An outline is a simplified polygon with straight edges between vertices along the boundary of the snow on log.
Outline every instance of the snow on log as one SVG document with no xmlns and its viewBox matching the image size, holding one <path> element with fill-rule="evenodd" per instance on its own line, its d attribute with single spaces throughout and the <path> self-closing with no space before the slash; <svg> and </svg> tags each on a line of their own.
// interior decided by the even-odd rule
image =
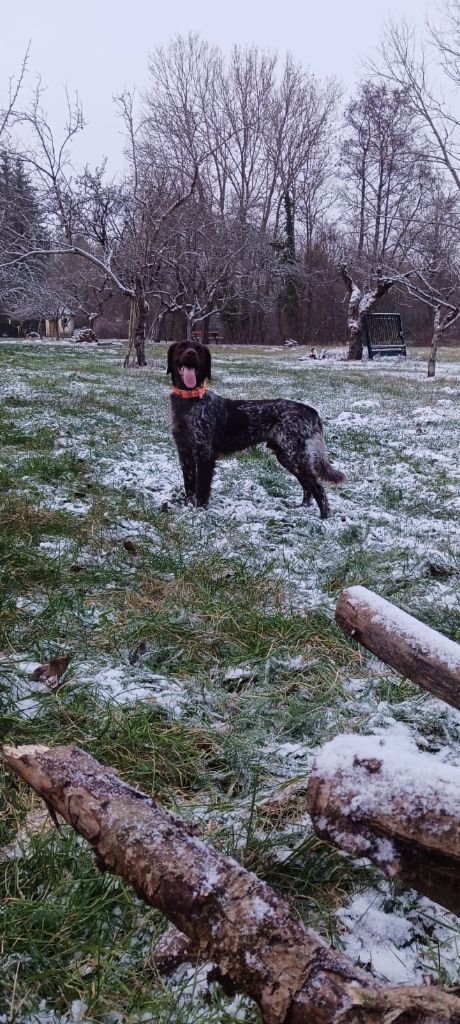
<svg viewBox="0 0 460 1024">
<path fill-rule="evenodd" d="M 404 737 L 363 736 L 348 735 L 336 737 L 322 748 L 315 758 L 308 786 L 307 807 L 316 832 L 353 856 L 370 858 L 389 877 L 398 875 L 406 886 L 414 888 L 455 913 L 460 914 L 460 768 L 440 762 L 433 755 L 422 753 Z"/>
<path fill-rule="evenodd" d="M 345 632 L 356 639 L 366 648 L 405 677 L 415 682 L 455 708 L 460 709 L 460 645 L 454 642 L 366 588 L 361 586 L 353 586 L 343 591 L 338 600 L 336 608 L 336 621 Z"/>
<path fill-rule="evenodd" d="M 39 745 L 5 749 L 5 760 L 48 804 L 91 844 L 100 868 L 124 876 L 146 902 L 160 909 L 207 961 L 216 964 L 222 978 L 249 994 L 261 1007 L 264 1024 L 358 1024 L 379 1024 L 388 1019 L 434 1024 L 439 1021 L 460 1022 L 460 999 L 440 988 L 385 988 L 339 953 L 331 950 L 322 938 L 304 924 L 285 901 L 257 877 L 204 843 L 188 824 L 143 793 L 126 784 L 83 751 L 73 747 L 48 748 Z"/>
</svg>

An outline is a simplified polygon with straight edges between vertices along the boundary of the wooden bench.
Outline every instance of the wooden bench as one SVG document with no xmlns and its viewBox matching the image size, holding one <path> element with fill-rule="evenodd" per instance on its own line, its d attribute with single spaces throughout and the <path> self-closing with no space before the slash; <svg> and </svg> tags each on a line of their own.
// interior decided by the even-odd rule
<svg viewBox="0 0 460 1024">
<path fill-rule="evenodd" d="M 209 331 L 208 337 L 210 342 L 211 341 L 217 344 L 222 341 L 222 336 L 216 331 Z M 203 333 L 202 331 L 192 331 L 192 341 L 202 341 Z"/>
<path fill-rule="evenodd" d="M 369 359 L 373 359 L 374 355 L 383 355 L 387 356 L 400 355 L 406 356 L 406 348 L 400 314 L 384 314 L 365 314 L 364 323 Z"/>
</svg>

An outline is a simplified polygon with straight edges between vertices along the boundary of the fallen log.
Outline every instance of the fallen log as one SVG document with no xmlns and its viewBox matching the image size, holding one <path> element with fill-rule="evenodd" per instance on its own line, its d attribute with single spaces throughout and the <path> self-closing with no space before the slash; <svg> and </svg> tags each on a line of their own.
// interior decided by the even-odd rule
<svg viewBox="0 0 460 1024">
<path fill-rule="evenodd" d="M 336 621 L 341 628 L 384 662 L 405 676 L 455 708 L 460 709 L 460 645 L 456 643 L 361 585 L 355 586 L 342 591 L 336 606 Z"/>
<path fill-rule="evenodd" d="M 261 1007 L 264 1024 L 367 1024 L 383 1024 L 386 1020 L 428 1024 L 444 1021 L 460 1024 L 460 999 L 441 988 L 417 990 L 402 987 L 383 989 L 374 978 L 328 947 L 324 940 L 305 925 L 272 888 L 230 858 L 223 856 L 204 843 L 187 824 L 145 794 L 124 783 L 87 754 L 75 747 L 49 748 L 39 745 L 5 749 L 6 762 L 93 847 L 99 867 L 125 877 L 135 888 L 140 897 L 163 912 L 204 957 L 218 966 L 221 977 L 251 996 Z"/>
<path fill-rule="evenodd" d="M 460 915 L 460 768 L 443 764 L 431 755 L 419 752 L 415 746 L 401 738 L 347 735 L 337 737 L 325 745 L 315 758 L 308 784 L 307 805 L 316 833 L 356 857 L 364 856 L 370 859 L 389 877 L 398 876 L 404 884 L 417 890 L 453 912 Z"/>
</svg>

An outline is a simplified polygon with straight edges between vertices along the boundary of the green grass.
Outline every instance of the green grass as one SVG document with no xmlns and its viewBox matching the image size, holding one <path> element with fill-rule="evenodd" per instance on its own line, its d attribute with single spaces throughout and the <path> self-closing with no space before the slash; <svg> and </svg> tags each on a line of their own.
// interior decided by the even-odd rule
<svg viewBox="0 0 460 1024">
<path fill-rule="evenodd" d="M 29 450 L 42 450 L 46 451 L 52 449 L 56 435 L 52 429 L 44 427 L 33 433 L 26 432 L 15 424 L 13 421 L 3 416 L 0 421 L 0 443 L 7 451 L 11 448 L 17 448 Z"/>
<path fill-rule="evenodd" d="M 259 816 L 258 803 L 289 781 L 306 775 L 316 748 L 339 732 L 365 732 L 386 721 L 406 726 L 428 749 L 460 751 L 460 730 L 448 708 L 444 715 L 417 687 L 389 672 L 377 672 L 369 657 L 337 629 L 332 615 L 341 588 L 359 582 L 399 603 L 449 635 L 460 640 L 458 537 L 452 495 L 458 476 L 454 420 L 442 440 L 429 426 L 420 437 L 409 413 L 443 395 L 442 374 L 428 394 L 417 362 L 403 371 L 377 363 L 372 367 L 298 363 L 299 353 L 217 350 L 214 388 L 225 394 L 267 398 L 274 380 L 281 380 L 278 390 L 317 406 L 325 419 L 328 449 L 346 469 L 349 482 L 332 500 L 336 515 L 327 525 L 320 522 L 316 510 L 299 509 L 300 490 L 263 448 L 242 455 L 219 470 L 209 513 L 188 512 L 175 495 L 177 477 L 162 491 L 177 463 L 169 432 L 163 349 L 152 347 L 153 366 L 146 374 L 122 373 L 119 356 L 108 350 L 1 345 L 9 374 L 0 424 L 1 455 L 0 474 L 0 684 L 1 740 L 16 743 L 75 743 L 194 822 L 204 836 L 273 884 L 312 925 L 336 945 L 344 944 L 344 930 L 335 914 L 356 892 L 383 885 L 376 870 L 355 863 L 315 837 L 302 820 L 268 820 Z M 165 922 L 118 879 L 99 875 L 85 846 L 66 828 L 33 834 L 23 858 L 3 863 L 0 1013 L 19 1023 L 44 1000 L 48 1012 L 65 1013 L 74 999 L 84 1000 L 87 1018 L 101 1024 L 146 1019 L 167 1024 L 234 1024 L 227 997 L 216 987 L 206 1002 L 179 983 L 171 988 L 148 969 L 149 956 Z M 154 696 L 123 703 L 97 688 L 95 680 L 103 671 L 118 671 L 131 685 L 142 687 L 158 675 L 183 693 L 180 716 L 165 709 Z M 10 844 L 37 800 L 4 766 L 1 775 L 0 849 Z M 64 653 L 71 657 L 59 689 L 34 693 L 27 662 L 43 662 Z M 368 399 L 381 402 L 364 423 L 340 422 L 341 413 Z M 424 962 L 434 962 L 436 943 L 427 926 L 419 931 Z M 429 467 L 416 446 L 446 453 L 446 461 Z M 250 1024 L 260 1019 L 252 1006 L 245 1017 Z M 357 678 L 363 685 L 357 696 L 348 684 Z M 446 963 L 438 957 L 437 974 L 446 977 Z M 429 529 L 434 509 L 439 533 Z"/>
<path fill-rule="evenodd" d="M 38 455 L 24 460 L 21 465 L 21 472 L 23 477 L 34 478 L 37 483 L 53 483 L 79 475 L 83 471 L 82 460 L 71 453 L 65 453 L 61 455 L 53 457 L 42 455 Z"/>
</svg>

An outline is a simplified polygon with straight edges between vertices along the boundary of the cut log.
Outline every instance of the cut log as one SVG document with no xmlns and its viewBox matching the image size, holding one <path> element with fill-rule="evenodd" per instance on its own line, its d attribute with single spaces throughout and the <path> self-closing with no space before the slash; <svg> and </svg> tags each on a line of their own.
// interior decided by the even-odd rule
<svg viewBox="0 0 460 1024">
<path fill-rule="evenodd" d="M 338 600 L 336 608 L 336 621 L 341 628 L 384 662 L 437 697 L 460 710 L 460 645 L 454 642 L 366 588 L 361 586 L 354 586 L 343 591 Z"/>
<path fill-rule="evenodd" d="M 389 877 L 398 876 L 404 884 L 417 890 L 455 913 L 460 914 L 460 768 L 443 764 L 431 755 L 419 752 L 414 745 L 395 737 L 361 736 L 338 736 L 325 745 L 315 758 L 308 786 L 307 805 L 316 833 L 356 857 L 364 856 L 370 859 Z"/>
<path fill-rule="evenodd" d="M 72 747 L 47 748 L 40 745 L 5 749 L 5 758 L 16 773 L 28 782 L 94 849 L 99 867 L 121 875 L 132 883 L 140 897 L 163 912 L 206 958 L 218 966 L 221 976 L 252 997 L 261 1007 L 264 1024 L 380 1024 L 389 1019 L 434 1024 L 439 1021 L 460 1022 L 460 999 L 440 988 L 420 991 L 400 987 L 384 990 L 371 976 L 328 947 L 324 940 L 308 927 L 270 887 L 229 857 L 223 856 L 205 844 L 186 823 L 141 792 L 124 783 L 83 751 Z"/>
</svg>

